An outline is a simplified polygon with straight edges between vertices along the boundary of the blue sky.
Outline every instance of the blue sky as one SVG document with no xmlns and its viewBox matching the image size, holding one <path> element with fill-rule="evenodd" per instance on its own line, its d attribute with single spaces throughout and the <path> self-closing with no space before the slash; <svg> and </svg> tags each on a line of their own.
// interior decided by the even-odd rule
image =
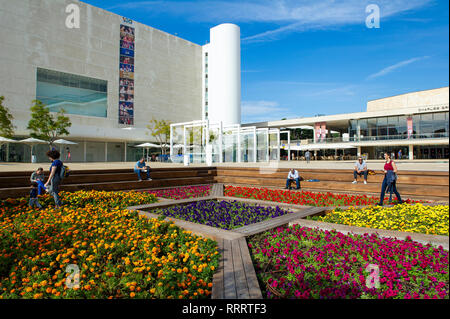
<svg viewBox="0 0 450 319">
<path fill-rule="evenodd" d="M 209 29 L 218 24 L 227 22 L 239 24 L 241 31 L 242 84 L 242 123 L 249 122 L 311 116 L 318 114 L 333 114 L 364 111 L 368 100 L 414 91 L 449 86 L 449 2 L 445 0 L 352 0 L 345 1 L 323 0 L 269 0 L 215 1 L 205 0 L 195 1 L 83 0 L 88 3 L 202 45 L 209 41 Z M 380 28 L 367 28 L 365 22 L 368 15 L 365 10 L 368 4 L 378 4 L 381 13 Z"/>
</svg>

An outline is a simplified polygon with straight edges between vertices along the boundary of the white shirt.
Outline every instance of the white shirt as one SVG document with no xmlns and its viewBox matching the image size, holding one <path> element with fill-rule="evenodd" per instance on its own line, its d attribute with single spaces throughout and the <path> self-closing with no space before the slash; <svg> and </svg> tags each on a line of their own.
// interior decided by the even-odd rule
<svg viewBox="0 0 450 319">
<path fill-rule="evenodd" d="M 356 161 L 355 166 L 357 169 L 357 170 L 361 171 L 367 169 L 367 165 L 365 161 L 363 159 L 362 163 L 359 163 L 359 161 Z"/>
<path fill-rule="evenodd" d="M 299 178 L 299 175 L 297 169 L 296 171 L 295 169 L 293 174 L 291 170 L 290 170 L 288 175 L 288 179 L 292 179 L 290 178 L 294 179 Z"/>
</svg>

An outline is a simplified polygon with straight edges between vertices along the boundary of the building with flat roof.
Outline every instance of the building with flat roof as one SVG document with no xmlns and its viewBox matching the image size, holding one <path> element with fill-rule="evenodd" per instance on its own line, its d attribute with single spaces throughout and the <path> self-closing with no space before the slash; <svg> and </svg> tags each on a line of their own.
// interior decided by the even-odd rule
<svg viewBox="0 0 450 319">
<path fill-rule="evenodd" d="M 240 121 L 240 45 L 239 26 L 228 24 L 217 26 L 211 30 L 212 42 L 205 47 L 137 22 L 76 0 L 0 0 L 0 34 L 2 41 L 0 49 L 0 95 L 5 96 L 4 105 L 9 108 L 14 117 L 15 139 L 27 138 L 30 133 L 27 129 L 32 101 L 36 99 L 44 102 L 52 113 L 64 109 L 72 124 L 67 139 L 78 143 L 70 146 L 72 161 L 133 161 L 142 154 L 142 150 L 133 146 L 144 142 L 155 142 L 146 127 L 152 118 L 177 122 L 190 121 L 208 117 L 207 100 L 219 101 L 223 93 L 218 88 L 223 85 L 234 93 L 231 122 Z M 30 146 L 18 143 L 11 143 L 3 146 L 0 160 L 31 162 Z M 38 162 L 47 161 L 45 155 L 48 145 L 36 145 L 33 152 L 37 157 Z M 221 106 L 209 109 L 209 117 L 221 116 Z M 210 69 L 204 53 L 209 54 Z M 232 49 L 224 52 L 223 48 L 233 45 Z M 79 25 L 75 22 L 78 12 Z M 207 80 L 211 83 L 209 93 Z"/>
<path fill-rule="evenodd" d="M 307 150 L 313 152 L 320 158 L 330 159 L 337 157 L 341 158 L 345 154 L 355 156 L 364 155 L 369 159 L 381 159 L 383 152 L 394 153 L 396 158 L 401 154 L 402 159 L 449 159 L 449 86 L 435 89 L 407 93 L 390 97 L 368 101 L 366 112 L 362 112 L 311 117 L 245 124 L 244 126 L 250 126 L 287 129 L 291 131 L 290 144 L 286 145 L 287 141 L 283 141 L 285 153 L 289 149 L 291 159 L 301 155 Z M 310 138 L 299 138 L 299 131 L 310 131 Z"/>
<path fill-rule="evenodd" d="M 386 151 L 395 159 L 449 159 L 449 87 L 413 92 L 367 102 L 367 112 L 362 112 L 289 119 L 274 121 L 241 124 L 230 124 L 220 120 L 203 120 L 171 124 L 170 152 L 172 161 L 189 163 L 262 162 L 305 159 L 305 152 L 310 151 L 312 160 L 353 160 L 360 156 L 369 159 L 383 159 Z"/>
</svg>

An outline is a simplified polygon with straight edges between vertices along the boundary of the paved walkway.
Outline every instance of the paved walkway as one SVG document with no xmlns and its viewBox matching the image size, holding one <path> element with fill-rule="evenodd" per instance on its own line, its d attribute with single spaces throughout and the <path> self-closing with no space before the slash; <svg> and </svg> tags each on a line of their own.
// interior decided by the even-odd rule
<svg viewBox="0 0 450 319">
<path fill-rule="evenodd" d="M 353 169 L 355 161 L 311 161 L 309 164 L 304 161 L 281 161 L 277 162 L 243 163 L 214 163 L 214 166 L 247 167 L 293 168 L 304 169 L 308 168 L 315 169 Z M 441 171 L 449 171 L 449 159 L 445 160 L 420 160 L 412 161 L 406 160 L 396 161 L 399 170 Z M 88 163 L 66 163 L 72 170 L 123 169 L 128 168 L 132 169 L 136 162 L 90 162 Z M 30 171 L 42 166 L 46 171 L 50 164 L 49 162 L 43 163 L 22 163 L 0 162 L 0 172 L 15 171 Z M 151 162 L 148 162 L 152 168 L 171 167 L 183 167 L 183 164 Z M 369 169 L 373 169 L 377 170 L 382 169 L 384 165 L 384 161 L 376 160 L 367 161 Z M 191 166 L 198 167 L 203 167 L 207 164 L 191 164 Z"/>
</svg>

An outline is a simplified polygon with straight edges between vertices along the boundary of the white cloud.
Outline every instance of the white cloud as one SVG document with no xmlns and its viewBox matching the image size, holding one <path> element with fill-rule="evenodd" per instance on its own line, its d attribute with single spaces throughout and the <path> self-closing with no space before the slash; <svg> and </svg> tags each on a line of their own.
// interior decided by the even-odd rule
<svg viewBox="0 0 450 319">
<path fill-rule="evenodd" d="M 386 67 L 379 71 L 368 76 L 367 79 L 371 79 L 386 75 L 387 74 L 392 72 L 397 69 L 405 66 L 410 64 L 424 59 L 429 58 L 429 56 L 425 56 L 421 57 L 417 57 L 402 61 L 393 65 Z"/>
<path fill-rule="evenodd" d="M 356 95 L 355 88 L 357 87 L 354 85 L 345 85 L 347 86 L 343 86 L 332 88 L 327 89 L 312 91 L 310 91 L 302 93 L 302 96 L 307 96 L 311 97 L 318 96 L 322 97 L 327 96 L 352 96 Z"/>
<path fill-rule="evenodd" d="M 258 23 L 273 24 L 274 26 L 265 31 L 256 34 L 243 37 L 243 42 L 254 42 L 275 40 L 285 34 L 310 30 L 333 28 L 357 23 L 364 24 L 367 16 L 365 9 L 368 4 L 374 3 L 373 0 L 348 0 L 344 1 L 326 0 L 263 0 L 223 1 L 201 0 L 199 1 L 133 1 L 121 3 L 107 8 L 136 9 L 146 11 L 151 14 L 168 14 L 183 17 L 189 21 L 221 23 L 225 22 L 240 23 Z M 422 7 L 432 2 L 432 0 L 377 0 L 376 4 L 380 7 L 381 20 L 397 15 Z"/>
<path fill-rule="evenodd" d="M 272 120 L 279 120 L 282 118 L 295 116 L 286 108 L 282 107 L 281 108 L 278 102 L 274 101 L 258 100 L 260 101 L 242 101 L 241 104 L 242 117 L 244 122 L 256 122 Z"/>
</svg>

